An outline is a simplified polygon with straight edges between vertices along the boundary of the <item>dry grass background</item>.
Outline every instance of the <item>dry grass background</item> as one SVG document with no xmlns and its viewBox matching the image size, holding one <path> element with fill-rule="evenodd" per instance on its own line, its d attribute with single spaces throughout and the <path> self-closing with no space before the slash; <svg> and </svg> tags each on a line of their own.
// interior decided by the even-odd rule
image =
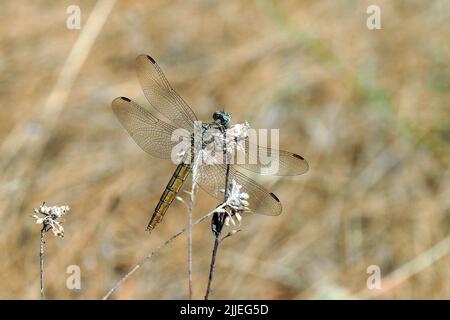
<svg viewBox="0 0 450 320">
<path fill-rule="evenodd" d="M 450 258 L 449 100 L 450 70 L 449 63 L 450 5 L 448 1 L 234 1 L 160 1 L 117 1 L 108 14 L 108 4 L 89 1 L 4 1 L 0 10 L 0 92 L 2 96 L 0 112 L 0 222 L 0 298 L 39 298 L 38 264 L 39 230 L 29 215 L 44 200 L 50 204 L 69 204 L 72 208 L 65 220 L 66 238 L 61 240 L 48 236 L 46 251 L 46 294 L 48 298 L 98 299 L 142 257 L 187 223 L 187 213 L 182 203 L 175 203 L 151 238 L 144 230 L 148 219 L 175 166 L 169 162 L 149 157 L 136 146 L 114 116 L 109 105 L 114 97 L 124 95 L 145 103 L 134 69 L 134 57 L 143 52 L 155 57 L 178 92 L 186 99 L 201 119 L 209 120 L 213 111 L 222 107 L 232 113 L 234 122 L 249 121 L 255 128 L 280 128 L 280 147 L 305 155 L 312 167 L 306 175 L 297 177 L 258 177 L 258 181 L 278 194 L 285 208 L 281 217 L 250 217 L 244 220 L 242 232 L 222 243 L 212 298 L 249 299 L 361 298 L 450 298 Z M 182 236 L 144 266 L 115 294 L 114 299 L 150 298 L 178 299 L 187 297 L 186 237 Z M 205 289 L 213 238 L 207 222 L 194 228 L 194 296 L 202 299 Z M 381 268 L 384 291 L 366 292 L 366 268 L 373 263 Z M 82 274 L 82 289 L 74 292 L 65 288 L 67 265 L 79 264 Z M 82 30 L 65 29 L 66 7 L 77 3 L 82 9 Z M 367 5 L 378 4 L 382 11 L 382 30 L 372 32 L 366 28 Z M 196 217 L 209 210 L 217 203 L 201 191 L 195 206 Z M 86 22 L 94 10 L 96 19 Z M 75 44 L 81 36 L 84 42 Z"/>
</svg>

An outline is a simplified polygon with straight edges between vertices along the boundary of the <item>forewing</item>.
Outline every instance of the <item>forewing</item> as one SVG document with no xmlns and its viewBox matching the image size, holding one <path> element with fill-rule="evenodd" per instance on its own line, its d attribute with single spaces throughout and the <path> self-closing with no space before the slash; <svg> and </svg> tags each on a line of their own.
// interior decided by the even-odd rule
<svg viewBox="0 0 450 320">
<path fill-rule="evenodd" d="M 192 132 L 193 130 L 194 123 L 197 119 L 193 111 L 183 99 L 174 91 L 161 69 L 152 57 L 145 55 L 139 55 L 136 60 L 138 77 L 142 87 L 144 94 L 151 105 L 153 107 L 166 117 L 177 126 Z"/>
</svg>

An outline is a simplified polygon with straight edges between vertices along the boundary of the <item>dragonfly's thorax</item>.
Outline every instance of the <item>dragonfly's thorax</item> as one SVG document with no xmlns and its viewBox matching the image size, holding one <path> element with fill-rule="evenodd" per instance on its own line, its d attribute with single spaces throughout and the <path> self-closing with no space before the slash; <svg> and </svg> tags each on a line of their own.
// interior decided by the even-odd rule
<svg viewBox="0 0 450 320">
<path fill-rule="evenodd" d="M 201 123 L 201 131 L 197 131 L 198 135 L 194 132 L 191 136 L 191 141 L 192 149 L 201 148 L 202 150 L 214 145 L 223 145 L 216 139 L 226 133 L 224 132 L 231 127 L 231 117 L 228 112 L 220 111 L 216 111 L 213 116 L 214 121 L 209 123 Z M 197 142 L 200 142 L 200 144 L 196 144 L 196 137 L 198 138 Z"/>
<path fill-rule="evenodd" d="M 221 132 L 223 132 L 224 128 L 222 125 L 215 121 L 216 122 L 206 123 L 202 123 L 201 140 L 201 148 L 204 149 L 215 141 L 215 137 L 212 133 L 217 130 Z M 192 142 L 194 145 L 194 135 L 192 138 Z"/>
</svg>

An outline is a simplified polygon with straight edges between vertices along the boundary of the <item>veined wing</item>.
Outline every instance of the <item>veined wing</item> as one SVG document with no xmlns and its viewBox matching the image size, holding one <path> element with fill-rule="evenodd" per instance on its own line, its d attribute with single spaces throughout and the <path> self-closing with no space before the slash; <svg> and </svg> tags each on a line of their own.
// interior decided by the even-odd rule
<svg viewBox="0 0 450 320">
<path fill-rule="evenodd" d="M 245 140 L 245 163 L 237 162 L 237 165 L 247 170 L 261 174 L 271 174 L 281 176 L 301 175 L 307 172 L 309 168 L 308 162 L 301 156 L 287 151 L 264 147 L 251 143 L 247 137 Z M 270 158 L 270 162 L 266 161 Z M 278 160 L 278 164 L 274 162 Z M 264 159 L 260 158 L 264 156 Z"/>
<path fill-rule="evenodd" d="M 249 196 L 249 208 L 251 212 L 266 215 L 275 216 L 281 214 L 282 208 L 281 202 L 279 200 L 276 196 L 242 173 L 236 170 L 231 165 L 229 175 L 229 183 L 233 179 L 242 187 L 241 191 L 246 192 Z M 199 167 L 199 171 L 195 180 L 203 190 L 222 201 L 225 195 L 220 191 L 224 189 L 226 176 L 226 165 L 222 164 L 216 165 L 210 165 L 204 164 Z"/>
<path fill-rule="evenodd" d="M 183 99 L 174 91 L 161 69 L 152 57 L 145 55 L 139 55 L 136 59 L 138 77 L 142 87 L 144 94 L 151 105 L 157 110 L 171 121 L 177 126 L 192 132 L 194 127 L 194 123 L 197 119 L 193 111 Z"/>
<path fill-rule="evenodd" d="M 171 141 L 172 132 L 177 129 L 177 128 L 164 122 L 156 117 L 149 111 L 140 106 L 136 103 L 125 97 L 118 97 L 112 101 L 112 108 L 121 123 L 138 145 L 145 151 L 151 155 L 158 158 L 167 159 L 171 158 L 171 154 L 173 147 L 179 143 L 179 141 Z M 186 138 L 190 138 L 188 134 Z"/>
</svg>

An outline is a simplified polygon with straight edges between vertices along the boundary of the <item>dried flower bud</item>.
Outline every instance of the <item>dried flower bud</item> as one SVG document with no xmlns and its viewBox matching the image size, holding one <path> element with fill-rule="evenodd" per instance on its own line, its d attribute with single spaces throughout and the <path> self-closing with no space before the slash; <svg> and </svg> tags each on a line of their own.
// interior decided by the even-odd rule
<svg viewBox="0 0 450 320">
<path fill-rule="evenodd" d="M 66 205 L 60 206 L 46 206 L 45 203 L 38 208 L 34 208 L 35 215 L 31 216 L 36 219 L 36 224 L 42 224 L 45 231 L 53 230 L 52 231 L 54 235 L 63 238 L 64 236 L 64 230 L 62 226 L 60 221 L 56 221 L 67 213 L 70 209 L 70 207 Z M 37 215 L 43 215 L 41 217 Z"/>
</svg>

